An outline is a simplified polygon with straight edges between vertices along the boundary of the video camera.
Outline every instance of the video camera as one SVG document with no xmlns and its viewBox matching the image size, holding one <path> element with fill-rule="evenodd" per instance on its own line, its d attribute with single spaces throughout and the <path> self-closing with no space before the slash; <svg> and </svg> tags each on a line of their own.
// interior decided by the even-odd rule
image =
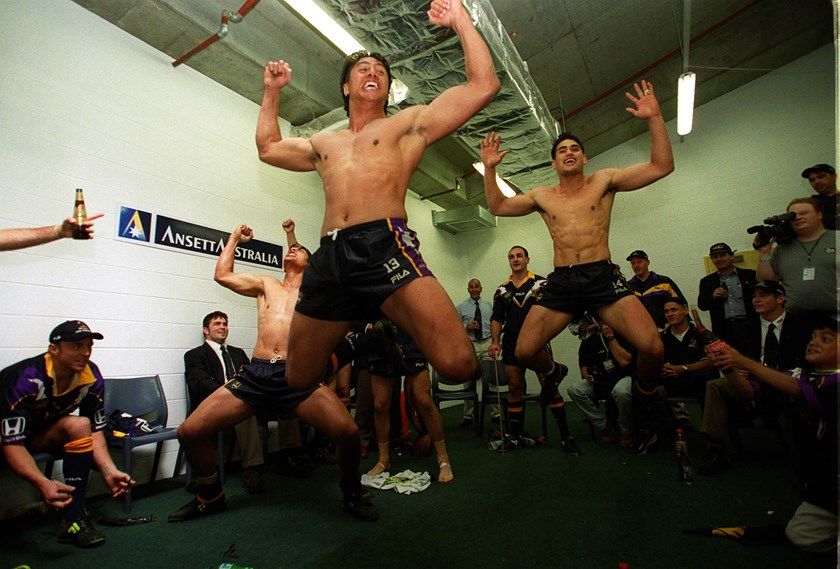
<svg viewBox="0 0 840 569">
<path fill-rule="evenodd" d="M 775 242 L 783 244 L 791 242 L 795 237 L 795 233 L 792 226 L 792 222 L 796 219 L 796 212 L 789 212 L 787 213 L 771 216 L 763 220 L 764 225 L 751 226 L 747 230 L 748 234 L 757 234 L 757 242 L 753 245 L 756 250 L 766 245 L 775 239 Z"/>
</svg>

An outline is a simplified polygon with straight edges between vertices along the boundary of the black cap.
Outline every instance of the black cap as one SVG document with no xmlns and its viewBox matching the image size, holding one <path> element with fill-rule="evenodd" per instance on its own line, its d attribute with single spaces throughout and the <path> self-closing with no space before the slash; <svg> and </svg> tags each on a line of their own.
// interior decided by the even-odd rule
<svg viewBox="0 0 840 569">
<path fill-rule="evenodd" d="M 79 320 L 68 320 L 54 328 L 50 334 L 49 339 L 50 343 L 55 344 L 64 341 L 75 341 L 89 337 L 100 340 L 105 337 L 101 334 L 96 332 L 92 332 L 88 326 L 83 322 Z"/>
<path fill-rule="evenodd" d="M 824 172 L 830 174 L 836 174 L 835 168 L 830 165 L 826 164 L 817 164 L 804 170 L 801 175 L 802 177 L 807 179 L 814 172 Z"/>
<path fill-rule="evenodd" d="M 711 255 L 715 253 L 724 252 L 728 253 L 728 254 L 732 255 L 733 253 L 732 249 L 725 243 L 716 243 L 710 247 L 709 254 Z"/>
<path fill-rule="evenodd" d="M 631 252 L 626 259 L 626 261 L 630 261 L 633 257 L 640 257 L 644 259 L 648 260 L 649 258 L 646 252 L 642 250 L 636 250 L 632 252 Z"/>
<path fill-rule="evenodd" d="M 758 289 L 764 290 L 772 294 L 777 295 L 785 295 L 786 293 L 785 288 L 779 283 L 775 281 L 771 280 L 767 280 L 763 281 L 760 281 L 755 284 L 753 288 Z"/>
</svg>

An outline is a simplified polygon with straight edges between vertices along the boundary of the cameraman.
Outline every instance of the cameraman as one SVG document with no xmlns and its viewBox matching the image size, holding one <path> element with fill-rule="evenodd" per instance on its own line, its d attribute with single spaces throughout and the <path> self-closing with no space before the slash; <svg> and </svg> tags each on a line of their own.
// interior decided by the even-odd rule
<svg viewBox="0 0 840 569">
<path fill-rule="evenodd" d="M 791 201 L 786 211 L 796 213 L 796 218 L 792 223 L 794 238 L 790 242 L 773 245 L 776 240 L 772 238 L 769 243 L 762 244 L 758 235 L 753 243 L 760 256 L 757 276 L 758 280 L 773 280 L 782 282 L 787 292 L 786 309 L 792 313 L 821 312 L 837 317 L 836 231 L 826 231 L 822 221 L 822 214 L 815 198 L 799 198 Z"/>
<path fill-rule="evenodd" d="M 839 215 L 838 202 L 837 175 L 835 169 L 831 165 L 825 164 L 817 164 L 804 170 L 800 176 L 808 180 L 813 190 L 817 192 L 815 197 L 823 214 L 823 223 L 826 229 L 831 230 L 836 230 L 836 226 Z"/>
</svg>

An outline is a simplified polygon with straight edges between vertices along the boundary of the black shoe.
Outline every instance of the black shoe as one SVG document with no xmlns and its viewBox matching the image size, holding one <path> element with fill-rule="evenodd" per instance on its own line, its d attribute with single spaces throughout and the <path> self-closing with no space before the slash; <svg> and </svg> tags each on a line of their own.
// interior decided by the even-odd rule
<svg viewBox="0 0 840 569">
<path fill-rule="evenodd" d="M 630 455 L 641 455 L 646 454 L 649 448 L 654 447 L 658 440 L 657 433 L 654 431 L 647 434 L 639 434 L 631 446 L 630 451 Z"/>
<path fill-rule="evenodd" d="M 371 500 L 372 494 L 366 490 L 360 489 L 359 491 L 344 494 L 344 508 L 361 520 L 366 521 L 378 521 L 378 512 Z"/>
<path fill-rule="evenodd" d="M 491 450 L 502 453 L 513 451 L 517 449 L 522 449 L 534 447 L 536 444 L 535 440 L 526 436 L 521 436 L 517 438 L 506 437 L 505 439 L 501 440 L 491 441 L 490 446 Z"/>
<path fill-rule="evenodd" d="M 72 543 L 81 548 L 90 548 L 105 544 L 105 535 L 94 527 L 89 520 L 86 512 L 84 510 L 77 520 L 73 521 L 62 520 L 59 527 L 58 538 L 58 543 Z"/>
<path fill-rule="evenodd" d="M 315 462 L 323 464 L 335 464 L 336 462 L 334 451 L 332 449 L 325 446 L 320 446 L 309 450 L 309 457 Z"/>
<path fill-rule="evenodd" d="M 702 475 L 707 476 L 713 476 L 721 473 L 728 469 L 731 463 L 731 459 L 726 452 L 724 447 L 717 446 L 713 446 L 709 448 L 707 457 L 701 465 L 698 465 L 697 472 Z"/>
<path fill-rule="evenodd" d="M 179 522 L 207 516 L 218 513 L 224 512 L 226 508 L 226 501 L 224 495 L 210 502 L 200 502 L 195 498 L 177 510 L 171 513 L 168 518 L 168 522 Z"/>
<path fill-rule="evenodd" d="M 582 453 L 581 449 L 578 447 L 573 437 L 570 435 L 561 441 L 561 448 L 567 455 L 575 457 L 580 456 Z"/>
<path fill-rule="evenodd" d="M 471 427 L 475 424 L 473 418 L 469 417 L 465 417 L 461 422 L 458 427 L 466 428 L 467 427 Z"/>
<path fill-rule="evenodd" d="M 540 398 L 540 403 L 544 408 L 553 402 L 558 385 L 559 385 L 568 373 L 568 367 L 563 364 L 555 362 L 554 365 L 554 371 L 549 375 L 544 377 L 543 385 L 542 385 L 539 398 Z"/>
<path fill-rule="evenodd" d="M 261 472 L 257 468 L 247 467 L 242 471 L 242 486 L 246 493 L 256 494 L 264 491 L 265 487 Z"/>
</svg>

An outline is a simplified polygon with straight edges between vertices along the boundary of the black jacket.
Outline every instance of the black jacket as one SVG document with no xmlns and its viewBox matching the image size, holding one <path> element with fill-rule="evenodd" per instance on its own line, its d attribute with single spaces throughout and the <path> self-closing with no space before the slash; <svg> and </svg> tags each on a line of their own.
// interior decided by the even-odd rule
<svg viewBox="0 0 840 569">
<path fill-rule="evenodd" d="M 720 275 L 715 272 L 701 279 L 699 286 L 699 292 L 697 304 L 701 310 L 710 312 L 712 329 L 719 337 L 725 328 L 725 313 L 724 306 L 727 299 L 716 299 L 712 297 L 714 290 L 720 287 Z M 744 297 L 744 302 L 747 315 L 750 319 L 756 315 L 752 302 L 753 287 L 756 283 L 756 271 L 747 269 L 736 268 L 735 269 L 740 282 Z"/>
<path fill-rule="evenodd" d="M 223 366 L 218 356 L 213 349 L 206 343 L 185 353 L 184 357 L 186 382 L 190 393 L 191 412 L 207 397 L 227 381 Z M 227 345 L 227 349 L 237 371 L 250 360 L 243 349 Z"/>
<path fill-rule="evenodd" d="M 805 365 L 805 351 L 811 335 L 811 325 L 803 315 L 786 312 L 779 341 L 778 370 L 788 370 Z M 756 361 L 760 361 L 761 351 L 761 328 L 760 317 L 756 315 L 749 320 L 741 327 L 733 344 L 738 351 Z"/>
</svg>

